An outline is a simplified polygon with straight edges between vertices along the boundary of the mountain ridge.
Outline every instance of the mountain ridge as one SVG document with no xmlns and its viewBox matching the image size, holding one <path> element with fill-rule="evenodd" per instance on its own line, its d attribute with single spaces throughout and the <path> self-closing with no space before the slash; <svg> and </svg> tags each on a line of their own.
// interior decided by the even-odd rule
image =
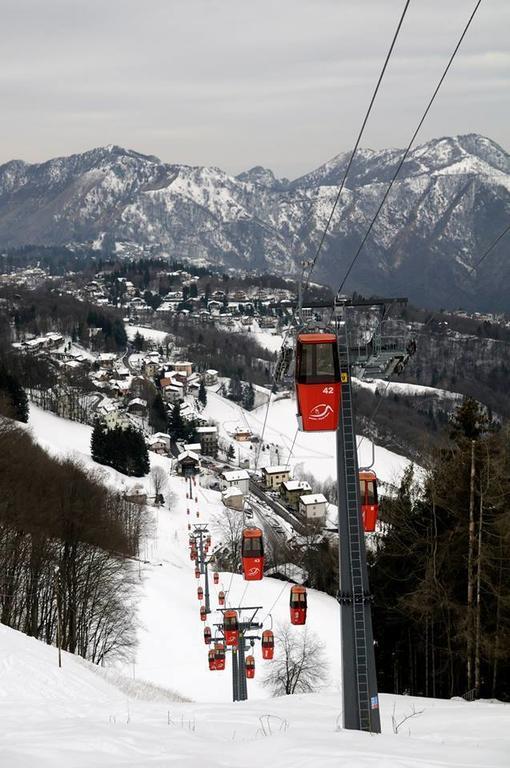
<svg viewBox="0 0 510 768">
<path fill-rule="evenodd" d="M 0 166 L 0 248 L 11 248 L 27 244 L 56 245 L 103 240 L 151 249 L 176 258 L 225 269 L 297 274 L 299 261 L 313 255 L 330 214 L 350 153 L 342 152 L 296 180 L 278 179 L 272 170 L 257 165 L 235 176 L 215 167 L 162 162 L 159 158 L 113 144 L 39 163 L 12 160 Z M 510 156 L 502 147 L 486 137 L 474 133 L 435 138 L 411 150 L 351 276 L 348 288 L 373 293 L 404 293 L 417 303 L 449 307 L 461 305 L 477 309 L 510 309 L 510 301 L 502 287 L 510 272 L 503 241 L 491 255 L 491 270 L 485 267 L 473 277 L 473 266 L 510 219 Z M 364 235 L 404 150 L 363 148 L 357 152 L 313 277 L 336 288 Z"/>
</svg>

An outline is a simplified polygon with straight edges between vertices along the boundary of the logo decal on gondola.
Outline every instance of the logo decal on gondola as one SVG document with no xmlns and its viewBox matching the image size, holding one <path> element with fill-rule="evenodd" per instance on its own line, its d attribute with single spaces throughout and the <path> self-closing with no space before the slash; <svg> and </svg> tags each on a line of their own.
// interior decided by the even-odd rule
<svg viewBox="0 0 510 768">
<path fill-rule="evenodd" d="M 323 403 L 316 406 L 310 411 L 309 418 L 313 420 L 323 420 L 333 413 L 333 409 L 331 405 Z"/>
<path fill-rule="evenodd" d="M 260 573 L 260 569 L 257 567 L 252 567 L 247 570 L 247 575 L 252 576 L 258 575 Z"/>
</svg>

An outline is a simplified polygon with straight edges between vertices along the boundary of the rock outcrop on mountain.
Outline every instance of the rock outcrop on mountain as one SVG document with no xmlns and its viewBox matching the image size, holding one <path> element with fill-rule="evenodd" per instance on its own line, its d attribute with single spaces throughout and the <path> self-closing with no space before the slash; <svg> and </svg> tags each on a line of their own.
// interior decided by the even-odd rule
<svg viewBox="0 0 510 768">
<path fill-rule="evenodd" d="M 294 181 L 276 178 L 270 170 L 259 166 L 233 177 L 216 168 L 163 163 L 157 158 L 114 146 L 110 146 L 40 164 L 28 164 L 16 159 L 0 167 L 0 247 L 7 248 L 28 244 L 103 243 L 132 244 L 177 258 L 228 269 L 296 274 L 301 260 L 313 257 L 331 209 L 350 154 L 344 153 Z M 510 238 L 502 241 L 476 272 L 472 270 L 490 244 L 510 221 L 510 156 L 489 138 L 473 134 L 432 140 L 414 149 L 409 155 L 344 289 L 389 295 L 406 295 L 419 305 L 510 310 L 510 299 L 507 288 L 510 283 Z M 313 276 L 336 290 L 368 227 L 401 156 L 402 149 L 360 150 L 356 156 Z"/>
</svg>

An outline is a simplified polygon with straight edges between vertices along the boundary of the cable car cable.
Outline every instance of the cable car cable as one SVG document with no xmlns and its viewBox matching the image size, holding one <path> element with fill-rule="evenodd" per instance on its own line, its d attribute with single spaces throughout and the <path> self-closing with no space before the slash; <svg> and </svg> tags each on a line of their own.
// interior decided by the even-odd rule
<svg viewBox="0 0 510 768">
<path fill-rule="evenodd" d="M 477 270 L 480 265 L 490 253 L 498 243 L 507 233 L 510 229 L 510 224 L 508 224 L 504 230 L 500 234 L 492 243 L 486 250 L 475 266 L 470 268 L 471 274 Z"/>
<path fill-rule="evenodd" d="M 353 149 L 332 207 L 323 232 L 310 267 L 307 277 L 306 284 L 308 286 L 312 273 L 320 254 L 327 234 L 334 214 L 341 197 L 346 181 L 365 129 L 369 117 L 390 59 L 411 0 L 407 0 L 397 26 L 374 90 L 360 129 Z"/>
<path fill-rule="evenodd" d="M 398 164 L 394 174 L 386 191 L 354 256 L 339 286 L 337 293 L 341 292 L 359 256 L 382 209 L 406 159 L 417 135 L 423 124 L 447 74 L 452 64 L 482 0 L 477 0 L 476 5 L 471 14 L 456 45 L 444 70 L 411 138 Z"/>
<path fill-rule="evenodd" d="M 342 194 L 348 174 L 350 170 L 366 126 L 369 117 L 394 48 L 411 0 L 407 0 L 395 31 L 375 88 L 371 98 L 355 143 L 328 219 L 315 254 L 306 277 L 305 285 L 303 286 L 306 267 L 304 262 L 299 281 L 298 293 L 299 297 L 297 313 L 299 318 L 305 290 L 309 284 L 313 270 L 319 257 L 334 214 Z M 267 404 L 263 427 L 260 439 L 262 445 L 273 389 L 276 384 L 274 376 Z M 257 469 L 260 456 L 260 447 L 256 457 L 255 470 Z M 288 330 L 282 340 L 281 350 L 283 348 Z"/>
<path fill-rule="evenodd" d="M 285 583 L 277 597 L 271 607 L 262 621 L 262 625 L 264 623 L 267 618 L 267 617 L 271 615 L 274 608 L 278 602 L 281 597 L 283 593 L 286 589 L 288 585 L 288 582 L 285 582 Z"/>
</svg>

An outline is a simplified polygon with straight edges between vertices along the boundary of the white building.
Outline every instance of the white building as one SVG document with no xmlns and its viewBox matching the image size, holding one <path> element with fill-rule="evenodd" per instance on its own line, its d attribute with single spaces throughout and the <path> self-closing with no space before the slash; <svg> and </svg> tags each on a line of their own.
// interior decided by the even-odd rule
<svg viewBox="0 0 510 768">
<path fill-rule="evenodd" d="M 299 512 L 308 519 L 317 519 L 326 517 L 327 507 L 327 500 L 323 494 L 309 494 L 305 495 L 302 495 L 299 500 Z"/>
<path fill-rule="evenodd" d="M 236 486 L 245 496 L 249 491 L 249 474 L 245 469 L 238 470 L 226 471 L 222 473 L 220 480 L 220 487 L 222 491 L 234 486 Z"/>
<path fill-rule="evenodd" d="M 262 478 L 265 488 L 272 489 L 278 489 L 284 481 L 290 480 L 290 469 L 285 466 L 271 466 L 269 467 L 263 467 L 261 471 L 262 473 Z"/>
</svg>

